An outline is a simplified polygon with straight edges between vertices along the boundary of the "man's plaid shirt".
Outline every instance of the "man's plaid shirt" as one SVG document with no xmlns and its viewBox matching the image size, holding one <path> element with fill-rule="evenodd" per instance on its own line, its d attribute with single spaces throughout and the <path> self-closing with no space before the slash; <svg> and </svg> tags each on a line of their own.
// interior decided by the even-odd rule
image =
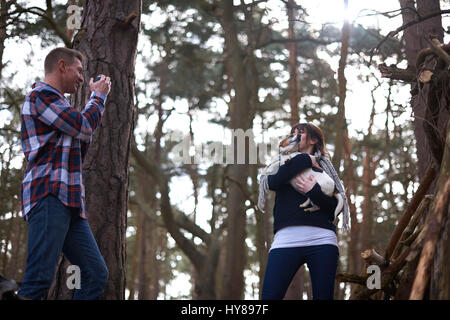
<svg viewBox="0 0 450 320">
<path fill-rule="evenodd" d="M 21 115 L 21 131 L 22 147 L 27 161 L 27 165 L 22 184 L 22 213 L 26 220 L 27 215 L 40 199 L 49 194 L 54 194 L 65 206 L 80 208 L 80 216 L 86 219 L 84 188 L 82 174 L 82 162 L 86 153 L 94 131 L 100 122 L 104 107 L 106 96 L 99 92 L 92 92 L 90 99 L 83 111 L 79 112 L 69 104 L 68 100 L 56 89 L 43 82 L 33 84 L 31 92 L 26 96 Z"/>
</svg>

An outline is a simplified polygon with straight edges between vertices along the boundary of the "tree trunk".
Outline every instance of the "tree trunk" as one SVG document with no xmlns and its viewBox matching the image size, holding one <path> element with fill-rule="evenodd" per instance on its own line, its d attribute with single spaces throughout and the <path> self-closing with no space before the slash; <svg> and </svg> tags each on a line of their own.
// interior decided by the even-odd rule
<svg viewBox="0 0 450 320">
<path fill-rule="evenodd" d="M 222 299 L 242 299 L 244 291 L 244 282 L 243 273 L 246 263 L 246 251 L 245 247 L 246 229 L 245 196 L 241 188 L 247 188 L 248 164 L 233 164 L 229 166 L 228 174 L 229 178 L 228 185 L 227 209 L 228 213 L 227 224 L 227 256 L 226 261 L 227 265 L 224 275 Z M 237 128 L 246 131 L 250 126 L 249 115 L 250 93 L 250 89 L 247 82 L 247 67 L 243 60 L 243 53 L 241 49 L 237 35 L 237 29 L 233 15 L 234 10 L 232 1 L 224 0 L 221 3 L 223 10 L 221 22 L 224 31 L 225 41 L 226 59 L 229 61 L 231 77 L 233 80 L 235 95 L 230 103 L 229 110 L 230 121 L 229 126 L 233 134 Z M 237 148 L 236 143 L 232 142 L 235 152 Z"/>
<path fill-rule="evenodd" d="M 442 43 L 443 35 L 442 20 L 440 15 L 432 18 L 411 26 L 404 30 L 405 52 L 408 63 L 408 67 L 415 69 L 418 53 L 421 49 L 428 47 L 428 44 L 425 39 L 430 34 L 435 34 Z M 412 96 L 411 103 L 414 115 L 414 131 L 416 139 L 416 143 L 418 162 L 418 171 L 420 180 L 424 176 L 428 164 L 433 161 L 429 145 L 424 130 L 424 122 L 426 106 L 426 86 L 420 95 L 416 94 Z M 418 14 L 422 16 L 440 10 L 439 0 L 417 0 L 417 9 L 414 0 L 399 0 L 402 10 L 403 25 L 416 19 Z M 439 114 L 439 127 L 440 133 L 448 118 L 448 114 L 443 110 Z M 417 85 L 413 83 L 412 90 L 416 89 Z"/>
<path fill-rule="evenodd" d="M 128 301 L 129 300 L 135 300 L 136 285 L 137 271 L 138 266 L 137 268 L 138 263 L 137 259 L 138 253 L 139 233 L 140 231 L 137 225 L 136 228 L 136 233 L 134 239 L 133 250 L 131 254 L 131 261 L 129 262 L 130 266 L 130 271 L 127 283 L 127 287 L 129 291 Z M 135 210 L 131 209 L 129 209 L 133 212 L 137 211 L 138 209 Z"/>
<path fill-rule="evenodd" d="M 372 247 L 372 237 L 373 221 L 374 219 L 372 211 L 373 206 L 372 201 L 373 193 L 372 182 L 375 177 L 374 173 L 377 165 L 373 160 L 373 150 L 369 147 L 365 145 L 364 150 L 365 155 L 363 162 L 363 177 L 362 175 L 363 192 L 364 200 L 363 198 L 362 208 L 363 220 L 361 226 L 361 248 L 364 250 L 368 249 Z M 375 100 L 374 102 L 369 121 L 369 125 L 368 132 L 366 138 L 369 139 L 372 135 L 372 129 L 374 120 L 375 112 Z"/>
<path fill-rule="evenodd" d="M 138 241 L 138 272 L 137 276 L 138 286 L 137 284 L 138 292 L 138 300 L 147 300 L 148 287 L 147 263 L 147 236 L 148 238 L 147 230 L 148 226 L 146 216 L 146 214 L 139 209 L 138 216 L 138 226 L 140 229 Z M 143 185 L 141 183 L 141 188 Z"/>
<path fill-rule="evenodd" d="M 134 95 L 134 70 L 138 35 L 140 27 L 141 1 L 135 0 L 119 2 L 107 0 L 102 2 L 84 1 L 82 29 L 86 31 L 78 33 L 74 40 L 74 47 L 84 53 L 85 80 L 102 73 L 111 77 L 112 86 L 107 101 L 101 124 L 94 135 L 83 165 L 86 205 L 89 222 L 98 245 L 108 267 L 109 277 L 102 299 L 124 299 L 125 287 L 125 273 L 126 267 L 125 240 L 128 194 L 128 169 L 130 145 L 135 118 Z M 89 84 L 87 80 L 75 98 L 75 106 L 83 106 L 89 94 Z M 60 287 L 65 285 L 65 280 L 56 284 Z"/>
<path fill-rule="evenodd" d="M 345 69 L 347 61 L 349 39 L 350 35 L 350 25 L 348 20 L 346 19 L 343 24 L 342 31 L 342 40 L 338 72 L 338 82 L 339 94 L 338 111 L 336 117 L 335 151 L 332 160 L 333 165 L 338 173 L 340 172 L 340 167 L 344 145 L 344 136 L 347 131 L 345 112 L 346 86 Z M 344 6 L 347 11 L 348 5 L 348 0 L 344 0 Z"/>
<path fill-rule="evenodd" d="M 300 82 L 298 77 L 297 62 L 297 42 L 291 41 L 293 42 L 289 42 L 287 46 L 289 51 L 289 72 L 290 76 L 289 81 L 289 93 L 291 112 L 290 124 L 293 126 L 299 122 L 299 104 L 301 92 L 300 89 Z M 288 34 L 289 39 L 295 39 L 295 31 L 294 27 L 295 17 L 295 4 L 294 0 L 289 0 L 287 4 L 286 3 L 287 8 L 289 25 Z"/>
<path fill-rule="evenodd" d="M 5 45 L 5 41 L 7 36 L 6 29 L 7 17 L 9 5 L 8 5 L 6 0 L 0 0 L 0 80 L 2 79 L 3 59 Z"/>
<path fill-rule="evenodd" d="M 433 269 L 431 277 L 430 294 L 430 299 L 449 300 L 450 298 L 450 274 L 448 270 L 450 263 L 450 216 L 448 212 L 442 222 L 442 231 L 437 245 L 436 252 L 433 264 Z M 441 165 L 441 172 L 437 184 L 437 188 L 438 190 L 442 189 L 445 182 L 450 179 L 450 121 L 447 122 L 446 140 L 443 159 Z"/>
<path fill-rule="evenodd" d="M 256 228 L 255 243 L 259 266 L 258 276 L 259 278 L 259 282 L 258 286 L 260 296 L 261 295 L 263 282 L 264 278 L 268 254 L 268 249 L 266 246 L 264 231 L 264 216 L 262 215 L 267 215 L 268 212 L 264 213 L 257 211 L 254 212 L 256 223 Z M 259 186 L 257 180 L 257 166 L 253 166 L 250 168 L 252 177 L 252 195 L 258 195 L 259 190 Z"/>
</svg>

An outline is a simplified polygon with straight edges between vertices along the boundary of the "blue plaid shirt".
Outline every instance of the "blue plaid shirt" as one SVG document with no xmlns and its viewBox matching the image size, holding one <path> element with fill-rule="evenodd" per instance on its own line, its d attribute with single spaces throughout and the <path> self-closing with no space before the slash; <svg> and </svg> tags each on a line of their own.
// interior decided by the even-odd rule
<svg viewBox="0 0 450 320">
<path fill-rule="evenodd" d="M 81 113 L 71 106 L 69 102 L 58 90 L 43 82 L 36 82 L 27 96 L 22 106 L 21 119 L 21 131 L 22 147 L 27 161 L 27 165 L 21 189 L 22 201 L 22 214 L 26 220 L 27 215 L 40 199 L 49 194 L 54 194 L 65 206 L 79 208 L 81 217 L 86 218 L 84 189 L 82 173 L 82 163 L 94 132 L 101 120 L 106 99 L 105 95 L 96 91 L 91 94 L 89 101 Z"/>
</svg>

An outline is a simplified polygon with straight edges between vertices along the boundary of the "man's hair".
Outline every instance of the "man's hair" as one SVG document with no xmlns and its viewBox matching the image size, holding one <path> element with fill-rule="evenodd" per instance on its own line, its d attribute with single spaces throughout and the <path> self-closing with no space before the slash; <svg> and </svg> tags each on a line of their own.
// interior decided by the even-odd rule
<svg viewBox="0 0 450 320">
<path fill-rule="evenodd" d="M 77 50 L 63 47 L 59 47 L 54 49 L 49 52 L 45 59 L 44 66 L 45 74 L 48 74 L 54 71 L 58 61 L 62 59 L 69 65 L 73 63 L 75 58 L 78 58 L 83 63 L 83 54 Z"/>
</svg>

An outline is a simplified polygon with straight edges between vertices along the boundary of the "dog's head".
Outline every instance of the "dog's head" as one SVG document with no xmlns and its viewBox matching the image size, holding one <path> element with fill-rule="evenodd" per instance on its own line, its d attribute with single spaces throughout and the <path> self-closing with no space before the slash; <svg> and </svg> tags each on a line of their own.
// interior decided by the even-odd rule
<svg viewBox="0 0 450 320">
<path fill-rule="evenodd" d="M 291 134 L 285 138 L 279 143 L 280 153 L 284 154 L 288 154 L 293 152 L 297 152 L 299 149 L 300 144 L 301 140 L 301 134 Z"/>
</svg>

